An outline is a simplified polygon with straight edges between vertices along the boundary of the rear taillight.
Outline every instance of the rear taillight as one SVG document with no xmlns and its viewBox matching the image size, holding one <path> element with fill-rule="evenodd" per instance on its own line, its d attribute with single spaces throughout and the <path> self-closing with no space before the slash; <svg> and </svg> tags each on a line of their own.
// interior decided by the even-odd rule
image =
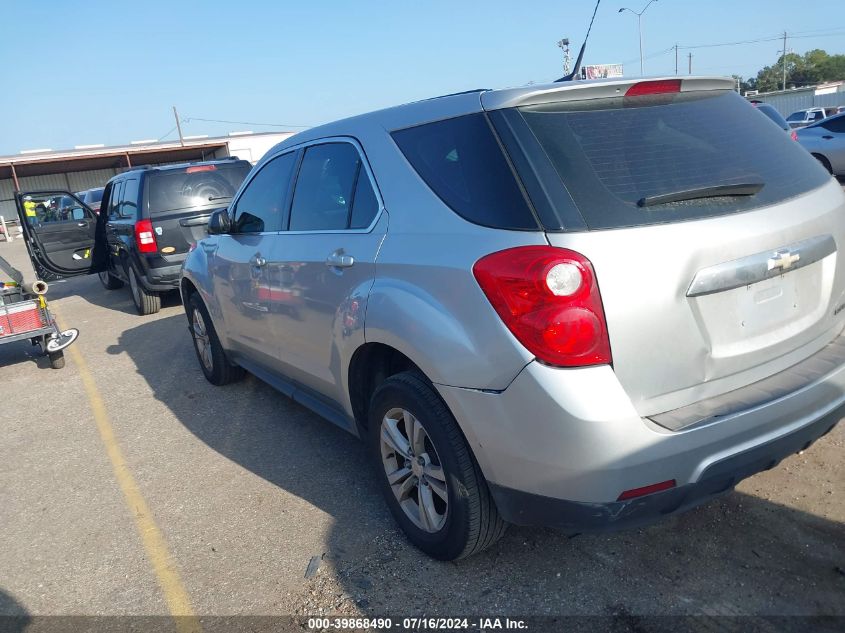
<svg viewBox="0 0 845 633">
<path fill-rule="evenodd" d="M 139 252 L 144 253 L 156 253 L 158 249 L 151 220 L 147 219 L 136 221 L 135 228 L 135 239 Z"/>
<path fill-rule="evenodd" d="M 791 139 L 794 141 L 798 141 L 798 136 L 796 131 L 794 130 L 792 130 L 790 134 Z"/>
<path fill-rule="evenodd" d="M 606 322 L 600 295 L 592 265 L 584 256 L 574 251 L 548 246 L 527 246 L 505 250 L 483 257 L 472 267 L 475 277 L 490 302 L 507 327 L 520 342 L 541 361 L 551 365 L 568 367 L 607 364 L 612 361 Z"/>
<path fill-rule="evenodd" d="M 681 86 L 681 79 L 670 79 L 668 80 L 659 80 L 643 81 L 632 85 L 625 93 L 625 97 L 641 96 L 648 95 L 674 93 L 679 93 Z"/>
</svg>

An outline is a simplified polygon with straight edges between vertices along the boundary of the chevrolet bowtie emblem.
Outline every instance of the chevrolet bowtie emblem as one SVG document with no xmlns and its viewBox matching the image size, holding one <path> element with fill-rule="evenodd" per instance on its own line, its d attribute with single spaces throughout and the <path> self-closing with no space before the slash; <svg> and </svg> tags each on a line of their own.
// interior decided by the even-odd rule
<svg viewBox="0 0 845 633">
<path fill-rule="evenodd" d="M 800 254 L 798 253 L 793 254 L 788 250 L 776 252 L 773 257 L 772 257 L 767 260 L 767 264 L 768 270 L 772 270 L 780 267 L 781 271 L 785 271 L 800 260 Z"/>
</svg>

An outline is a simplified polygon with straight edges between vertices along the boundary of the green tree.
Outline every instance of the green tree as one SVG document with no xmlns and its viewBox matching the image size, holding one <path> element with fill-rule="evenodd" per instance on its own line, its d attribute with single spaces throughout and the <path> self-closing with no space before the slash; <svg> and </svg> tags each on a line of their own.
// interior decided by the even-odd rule
<svg viewBox="0 0 845 633">
<path fill-rule="evenodd" d="M 786 67 L 786 88 L 798 87 L 832 81 L 845 80 L 845 55 L 829 55 L 825 50 L 815 49 L 800 55 L 793 53 L 788 53 L 784 56 L 779 57 L 776 63 L 771 66 L 767 66 L 758 72 L 756 79 L 750 79 L 747 83 L 762 92 L 767 92 L 781 89 L 783 85 L 783 65 L 785 59 Z"/>
</svg>

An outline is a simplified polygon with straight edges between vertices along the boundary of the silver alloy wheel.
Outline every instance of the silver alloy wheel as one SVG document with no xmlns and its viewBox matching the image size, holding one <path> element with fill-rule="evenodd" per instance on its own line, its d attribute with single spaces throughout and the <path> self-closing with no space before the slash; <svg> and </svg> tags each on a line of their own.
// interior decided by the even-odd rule
<svg viewBox="0 0 845 633">
<path fill-rule="evenodd" d="M 433 442 L 421 422 L 409 412 L 399 407 L 386 412 L 381 425 L 380 446 L 383 465 L 389 484 L 400 506 L 410 520 L 419 528 L 430 533 L 436 533 L 445 526 L 448 510 L 448 491 L 445 474 Z"/>
<path fill-rule="evenodd" d="M 132 269 L 130 265 L 128 273 L 130 288 L 131 292 L 136 305 L 140 307 L 142 303 L 137 279 L 133 269 Z"/>
<path fill-rule="evenodd" d="M 194 309 L 192 320 L 192 331 L 200 360 L 208 372 L 213 372 L 213 361 L 211 351 L 211 347 L 207 330 L 202 316 L 199 310 Z"/>
</svg>

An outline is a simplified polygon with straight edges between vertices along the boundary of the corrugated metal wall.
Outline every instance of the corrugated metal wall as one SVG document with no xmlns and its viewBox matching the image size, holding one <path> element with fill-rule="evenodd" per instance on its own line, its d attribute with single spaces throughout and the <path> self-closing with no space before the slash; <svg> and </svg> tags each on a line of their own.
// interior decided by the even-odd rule
<svg viewBox="0 0 845 633">
<path fill-rule="evenodd" d="M 756 99 L 770 104 L 774 107 L 785 117 L 796 111 L 813 107 L 824 107 L 845 105 L 845 91 L 830 94 L 820 95 L 815 95 L 813 91 L 807 90 L 794 93 L 789 93 L 750 97 L 748 99 Z"/>
</svg>

